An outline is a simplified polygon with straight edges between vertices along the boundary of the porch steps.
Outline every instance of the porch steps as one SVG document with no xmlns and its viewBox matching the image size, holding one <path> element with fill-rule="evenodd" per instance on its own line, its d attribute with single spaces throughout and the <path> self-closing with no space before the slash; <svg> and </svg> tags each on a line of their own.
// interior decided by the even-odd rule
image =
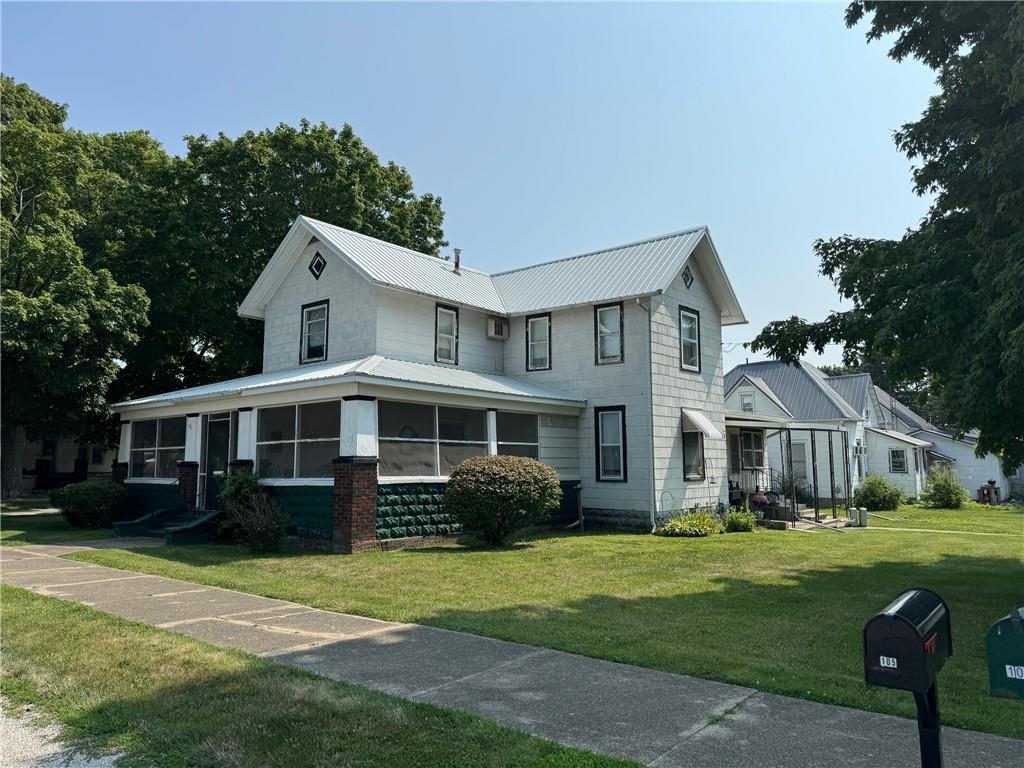
<svg viewBox="0 0 1024 768">
<path fill-rule="evenodd" d="M 133 520 L 115 523 L 114 528 L 115 536 L 121 537 L 132 536 L 148 536 L 164 539 L 168 545 L 179 544 L 202 543 L 213 541 L 216 537 L 220 512 L 193 512 L 180 507 L 156 511 Z"/>
</svg>

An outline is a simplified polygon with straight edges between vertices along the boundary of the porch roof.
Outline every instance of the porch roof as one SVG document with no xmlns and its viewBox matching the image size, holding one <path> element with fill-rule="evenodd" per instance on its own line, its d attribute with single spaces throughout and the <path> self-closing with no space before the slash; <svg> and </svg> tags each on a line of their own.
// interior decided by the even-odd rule
<svg viewBox="0 0 1024 768">
<path fill-rule="evenodd" d="M 925 448 L 934 445 L 932 443 L 897 431 L 874 427 L 866 427 L 866 431 L 881 435 L 897 441 L 906 443 L 915 447 Z"/>
<path fill-rule="evenodd" d="M 725 422 L 727 427 L 764 428 L 775 428 L 784 427 L 792 421 L 782 417 L 776 417 L 740 412 L 725 411 Z"/>
<path fill-rule="evenodd" d="M 291 390 L 337 383 L 368 383 L 463 394 L 475 394 L 489 397 L 584 407 L 587 401 L 568 393 L 544 388 L 515 377 L 473 371 L 426 363 L 407 361 L 373 355 L 353 360 L 309 365 L 299 368 L 260 374 L 169 392 L 117 403 L 112 408 L 120 412 L 140 407 L 155 407 L 187 401 L 196 402 L 224 397 L 263 394 L 279 390 Z"/>
</svg>

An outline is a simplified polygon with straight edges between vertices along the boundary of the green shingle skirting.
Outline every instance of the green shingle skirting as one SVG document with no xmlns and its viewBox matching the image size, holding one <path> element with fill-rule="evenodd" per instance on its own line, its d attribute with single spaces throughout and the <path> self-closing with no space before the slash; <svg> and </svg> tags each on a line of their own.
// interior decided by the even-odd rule
<svg viewBox="0 0 1024 768">
<path fill-rule="evenodd" d="M 289 516 L 286 525 L 286 533 L 307 540 L 321 540 L 328 541 L 332 538 L 333 528 L 333 486 L 327 485 L 309 486 L 265 486 L 277 499 L 283 512 Z"/>
<path fill-rule="evenodd" d="M 441 502 L 446 483 L 417 482 L 378 485 L 377 498 L 377 540 L 424 536 L 434 536 L 458 533 L 462 530 L 452 517 L 442 511 Z"/>
<path fill-rule="evenodd" d="M 129 483 L 125 484 L 125 496 L 122 505 L 121 520 L 130 520 L 138 518 L 158 510 L 175 507 L 180 504 L 179 487 L 177 483 L 170 484 L 154 483 Z"/>
</svg>

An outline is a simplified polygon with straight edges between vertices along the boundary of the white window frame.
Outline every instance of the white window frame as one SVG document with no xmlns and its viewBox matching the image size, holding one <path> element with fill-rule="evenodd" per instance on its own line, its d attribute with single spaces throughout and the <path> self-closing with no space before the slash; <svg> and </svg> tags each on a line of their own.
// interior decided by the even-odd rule
<svg viewBox="0 0 1024 768">
<path fill-rule="evenodd" d="M 528 316 L 526 320 L 526 367 L 527 371 L 551 370 L 552 364 L 552 325 L 550 312 L 538 315 Z M 536 341 L 532 329 L 534 323 L 545 322 L 547 330 L 546 339 L 541 341 Z M 535 364 L 535 350 L 543 345 L 546 355 L 547 365 L 540 366 Z"/>
<path fill-rule="evenodd" d="M 327 359 L 328 337 L 329 300 L 325 300 L 302 306 L 302 314 L 300 363 L 320 362 Z M 314 324 L 323 324 L 323 351 L 321 355 L 313 356 L 309 355 L 309 347 L 310 331 Z M 309 314 L 319 309 L 323 309 L 323 317 L 318 319 L 309 319 Z"/>
<path fill-rule="evenodd" d="M 285 477 L 265 478 L 269 482 L 295 479 L 308 480 L 323 480 L 324 476 L 308 477 L 298 475 L 299 455 L 299 445 L 303 443 L 336 443 L 340 455 L 341 444 L 342 414 L 345 405 L 341 401 L 327 400 L 325 401 L 312 401 L 295 404 L 288 404 L 268 406 L 257 409 L 255 426 L 256 434 L 255 466 L 257 473 L 259 468 L 259 448 L 264 445 L 293 444 L 292 475 Z M 299 439 L 299 406 L 331 403 L 339 402 L 338 438 L 321 438 Z M 264 411 L 292 406 L 293 412 L 293 438 L 289 440 L 259 440 L 259 424 L 260 414 Z"/>
<path fill-rule="evenodd" d="M 905 448 L 889 448 L 889 469 L 891 474 L 909 474 L 908 465 Z M 899 454 L 901 457 L 903 468 L 901 469 L 896 469 L 893 460 L 895 454 Z"/>
<path fill-rule="evenodd" d="M 680 366 L 683 371 L 701 372 L 700 316 L 699 311 L 680 305 L 679 311 Z M 696 336 L 695 338 L 688 338 L 683 335 L 683 316 L 693 319 Z M 685 350 L 688 344 L 695 346 L 695 353 L 696 365 L 690 365 L 685 362 L 686 358 Z"/>
<path fill-rule="evenodd" d="M 625 408 L 621 405 L 611 407 L 599 408 L 595 410 L 596 433 L 596 480 L 600 482 L 627 482 L 627 454 L 625 424 Z M 610 474 L 606 475 L 603 460 L 605 447 L 619 447 L 619 471 L 617 475 Z M 617 418 L 619 429 L 619 442 L 606 442 L 604 436 L 604 420 L 605 416 Z"/>
<path fill-rule="evenodd" d="M 132 422 L 132 428 L 131 439 L 129 443 L 129 479 L 169 479 L 177 477 L 177 469 L 173 475 L 159 475 L 160 459 L 159 452 L 164 451 L 181 451 L 184 460 L 185 445 L 175 446 L 167 446 L 161 445 L 162 422 L 172 420 L 187 419 L 183 416 L 176 416 L 162 418 L 146 419 Z M 146 423 L 151 421 L 156 422 L 156 433 L 154 446 L 150 448 L 132 448 L 134 441 L 134 431 L 138 425 Z M 153 467 L 154 471 L 152 475 L 143 474 L 138 475 L 131 472 L 135 464 L 132 454 L 154 452 Z"/>
<path fill-rule="evenodd" d="M 595 364 L 600 365 L 624 363 L 624 316 L 622 302 L 612 304 L 595 306 Z M 606 357 L 602 356 L 602 340 L 608 337 L 616 337 L 618 342 L 614 356 Z M 602 332 L 601 315 L 607 312 L 615 312 L 614 331 Z"/>
<path fill-rule="evenodd" d="M 382 400 L 378 402 L 378 407 L 391 403 L 403 403 L 413 405 L 430 407 L 433 411 L 434 438 L 413 438 L 384 436 L 378 435 L 378 442 L 415 443 L 424 443 L 433 444 L 434 462 L 434 474 L 421 477 L 438 478 L 447 478 L 449 475 L 440 475 L 440 444 L 475 445 L 484 447 L 484 455 L 487 455 L 487 440 L 468 440 L 446 439 L 440 438 L 439 419 L 439 406 L 459 410 L 482 411 L 478 408 L 466 408 L 461 406 L 449 405 L 440 406 L 433 404 L 393 400 Z M 381 478 L 395 479 L 410 478 L 415 476 L 379 474 Z"/>
<path fill-rule="evenodd" d="M 458 361 L 459 315 L 458 308 L 437 303 L 435 314 L 435 333 L 434 356 L 435 362 L 457 365 Z M 452 317 L 452 334 L 442 334 L 440 328 L 440 319 L 443 313 Z M 442 357 L 440 351 L 440 342 L 442 338 L 450 339 L 451 358 Z"/>
<path fill-rule="evenodd" d="M 740 391 L 740 398 L 741 412 L 746 413 L 754 413 L 754 400 L 755 396 L 752 391 Z"/>
</svg>

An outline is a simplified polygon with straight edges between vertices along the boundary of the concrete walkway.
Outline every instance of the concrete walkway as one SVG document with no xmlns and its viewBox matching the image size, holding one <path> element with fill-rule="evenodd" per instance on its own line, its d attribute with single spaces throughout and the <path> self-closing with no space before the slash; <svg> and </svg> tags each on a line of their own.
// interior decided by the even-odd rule
<svg viewBox="0 0 1024 768">
<path fill-rule="evenodd" d="M 918 764 L 916 724 L 909 720 L 758 692 L 750 689 L 425 626 L 394 623 L 318 610 L 292 603 L 186 582 L 60 559 L 59 555 L 90 548 L 86 546 L 30 546 L 0 549 L 0 573 L 3 583 L 82 603 L 113 614 L 289 664 L 328 677 L 418 701 L 466 710 L 560 743 L 632 759 L 657 768 L 684 767 L 816 768 L 825 765 L 901 768 Z M 1024 741 L 950 728 L 943 730 L 947 768 L 1018 768 L 1024 761 Z"/>
</svg>

